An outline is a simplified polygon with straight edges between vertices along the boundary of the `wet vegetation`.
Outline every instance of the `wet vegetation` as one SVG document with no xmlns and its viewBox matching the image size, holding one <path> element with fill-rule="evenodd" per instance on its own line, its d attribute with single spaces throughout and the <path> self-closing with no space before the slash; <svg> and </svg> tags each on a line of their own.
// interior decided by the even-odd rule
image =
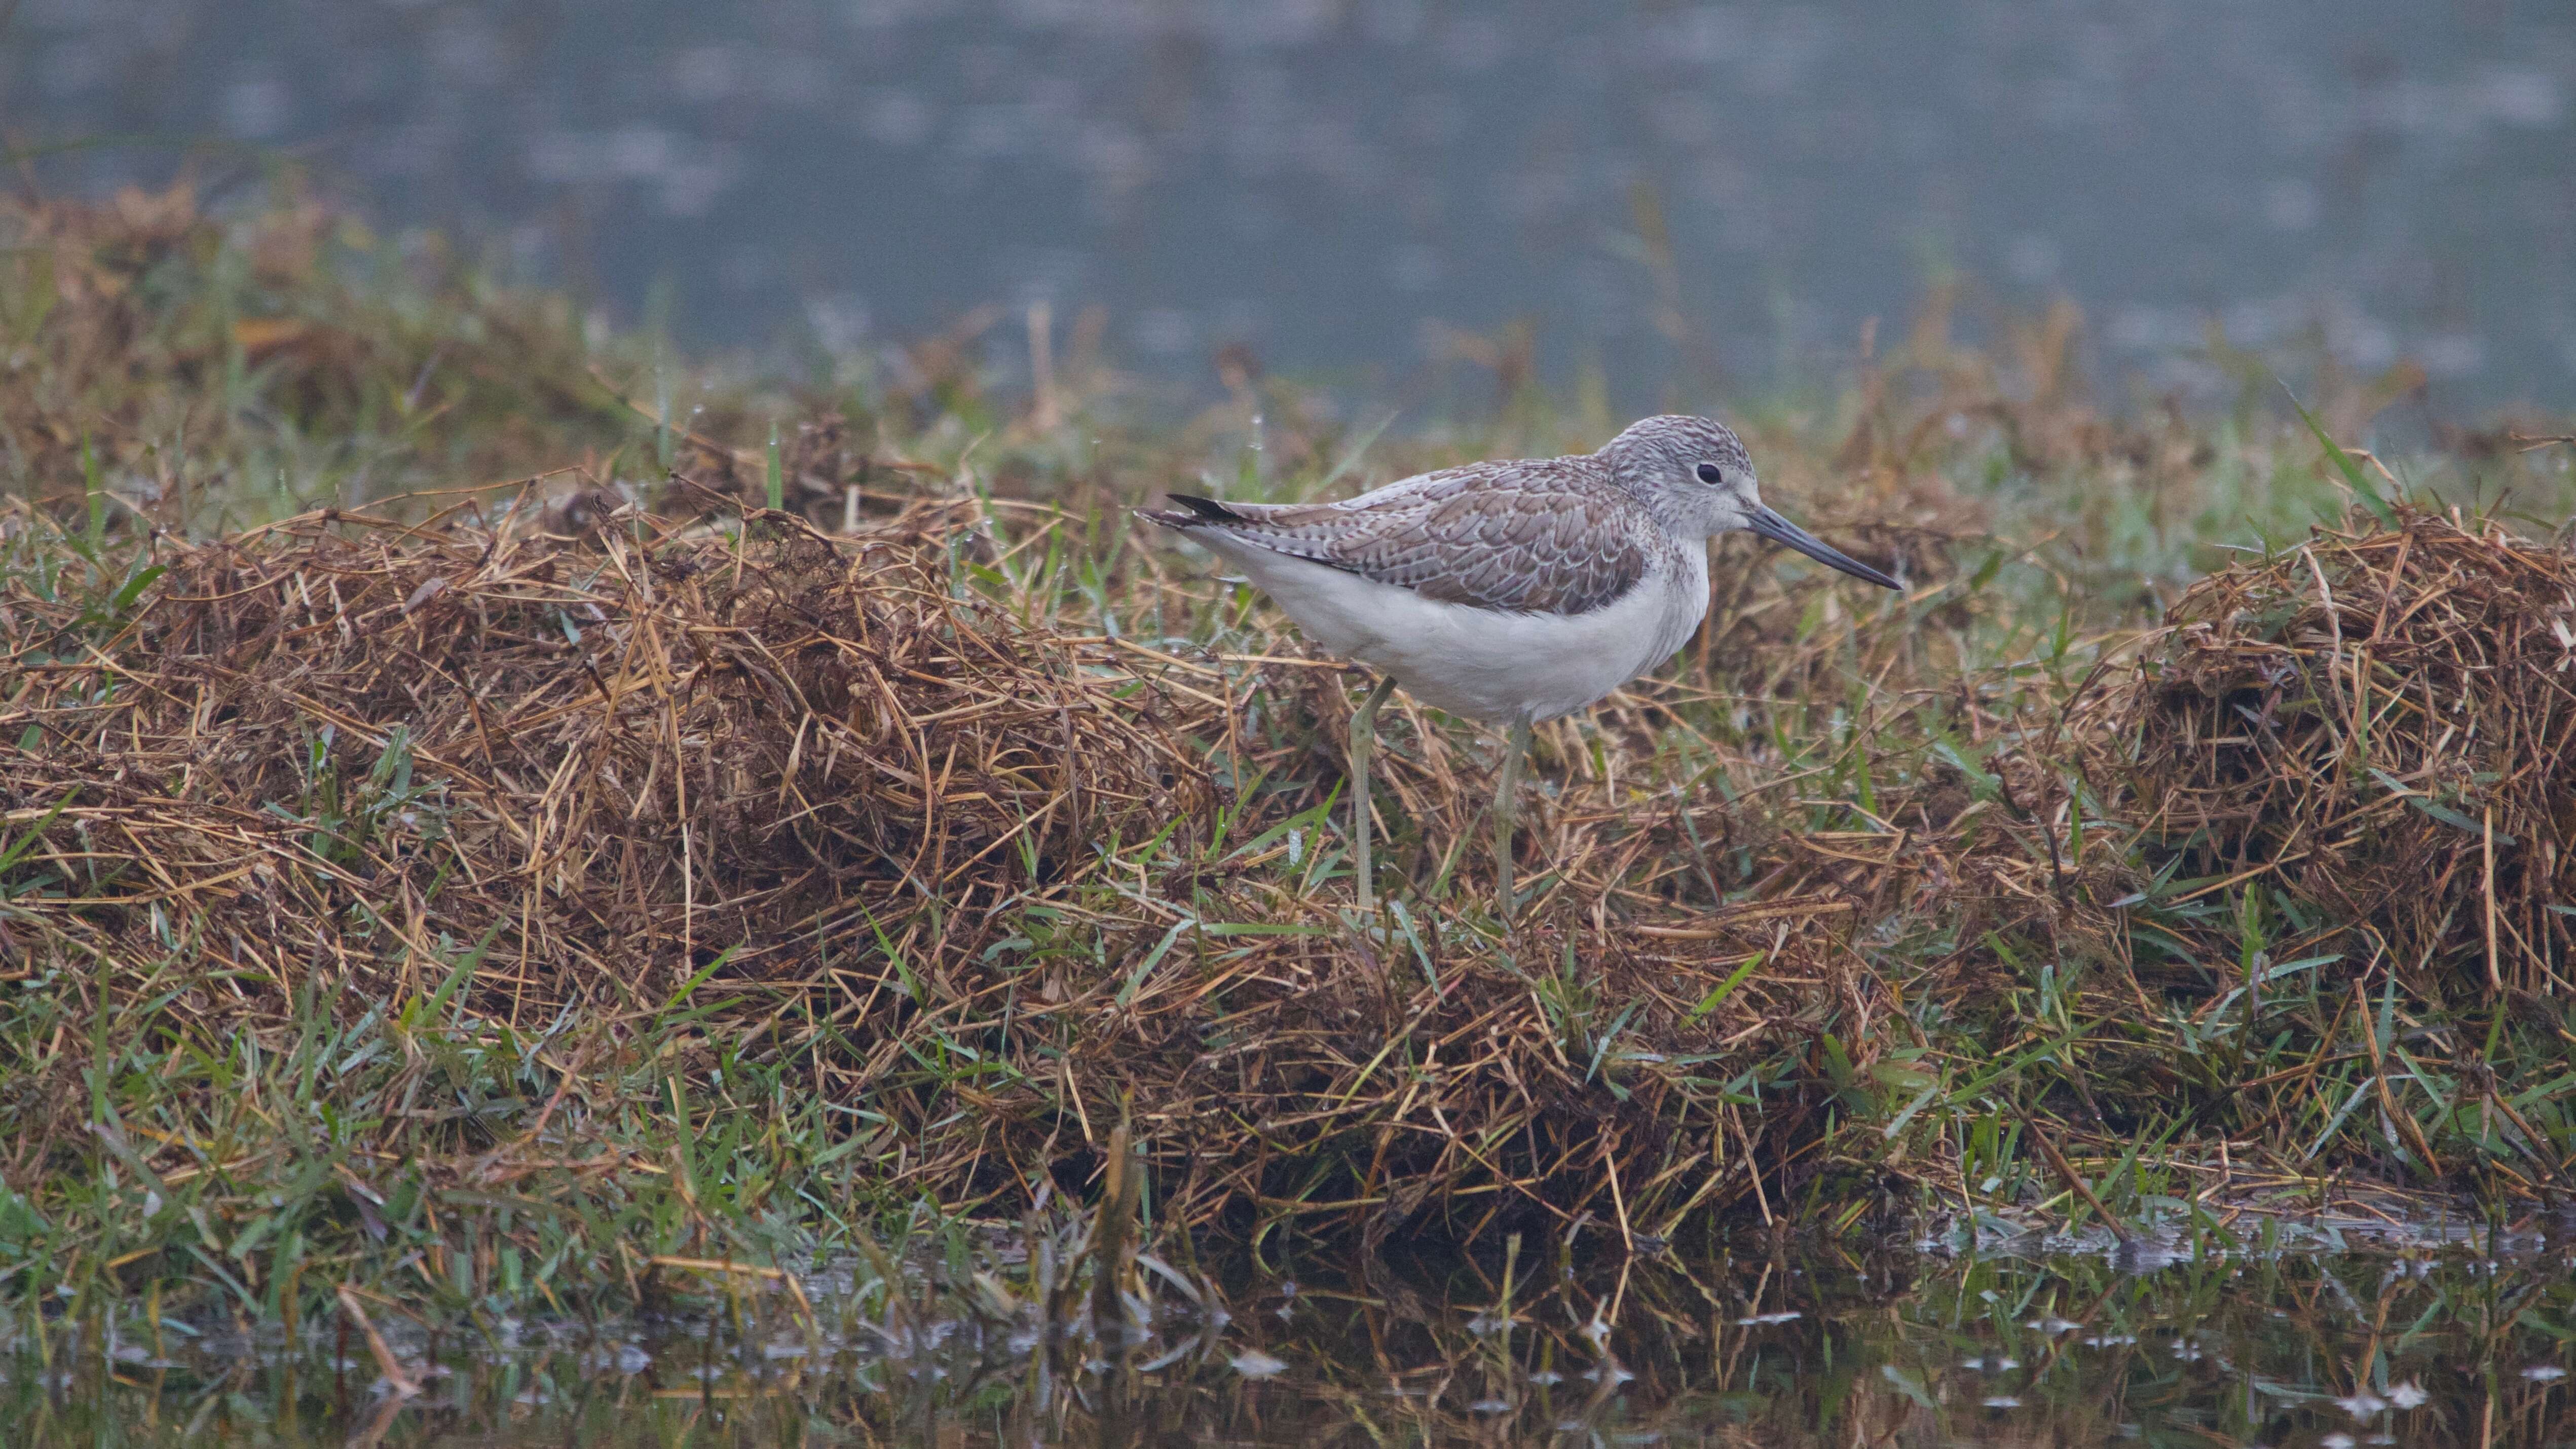
<svg viewBox="0 0 2576 1449">
<path fill-rule="evenodd" d="M 682 1301 L 725 1305 L 708 1346 L 764 1343 L 742 1312 L 893 1343 L 932 1322 L 1073 1322 L 1079 1303 L 1257 1301 L 1199 1256 L 1454 1246 L 1500 1283 L 1513 1239 L 1612 1260 L 1701 1255 L 1732 1224 L 1852 1241 L 1939 1218 L 1973 1234 L 2094 1226 L 2129 1242 L 2243 1243 L 2319 1211 L 2525 1216 L 2561 1200 L 2576 1139 L 2569 949 L 2576 936 L 2576 594 L 2565 427 L 2533 421 L 2392 458 L 2346 450 L 2407 379 L 2314 378 L 2311 415 L 2248 361 L 2244 406 L 2210 419 L 2089 396 L 2066 311 L 1963 346 L 1941 305 L 1836 393 L 1736 409 L 1773 503 L 1910 585 L 1888 597 L 1726 539 L 1710 622 L 1663 674 L 1541 733 L 1523 806 L 1522 919 L 1495 920 L 1480 832 L 1491 740 L 1401 700 L 1379 718 L 1380 912 L 1352 914 L 1339 793 L 1354 675 L 1312 655 L 1253 594 L 1132 528 L 1126 511 L 1169 485 L 1313 498 L 1466 458 L 1588 448 L 1619 426 L 1596 386 L 1550 396 L 1506 337 L 1469 423 L 1350 424 L 1326 398 L 1225 358 L 1229 402 L 1175 417 L 1107 369 L 1092 322 L 1026 318 L 1035 394 L 986 389 L 992 318 L 893 356 L 817 359 L 791 382 L 703 364 L 295 199 L 222 221 L 175 194 L 0 212 L 0 658 L 0 1291 L 20 1354 L 76 1375 L 159 1333 L 358 1337 L 392 1385 L 437 1354 L 393 1331 L 494 1336 Z M 1592 1295 L 1602 1323 L 1698 1324 L 1672 1400 L 1751 1393 L 1769 1340 L 1708 1316 L 1748 1290 L 1680 1281 Z M 1951 1412 L 1921 1368 L 1890 1360 L 1853 1414 Z M 1399 1313 L 1421 1349 L 1500 1366 L 1549 1340 L 1440 1335 Z M 1970 1267 L 1931 1295 L 1972 1316 L 2040 1280 Z M 2075 1294 L 2235 1294 L 2235 1262 L 2212 1258 L 2185 1289 L 2069 1278 Z"/>
</svg>

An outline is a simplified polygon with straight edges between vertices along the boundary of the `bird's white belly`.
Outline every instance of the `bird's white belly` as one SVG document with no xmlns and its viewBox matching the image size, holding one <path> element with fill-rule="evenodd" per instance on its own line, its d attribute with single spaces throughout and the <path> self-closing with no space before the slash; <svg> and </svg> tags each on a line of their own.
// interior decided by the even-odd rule
<svg viewBox="0 0 2576 1449">
<path fill-rule="evenodd" d="M 1548 719 L 1589 705 L 1669 658 L 1706 614 L 1708 591 L 1704 554 L 1692 553 L 1682 568 L 1659 570 L 1621 599 L 1583 615 L 1509 613 L 1429 600 L 1413 591 L 1213 536 L 1202 536 L 1242 568 L 1311 639 L 1333 652 L 1383 670 L 1415 697 L 1437 708 L 1487 722 Z"/>
</svg>

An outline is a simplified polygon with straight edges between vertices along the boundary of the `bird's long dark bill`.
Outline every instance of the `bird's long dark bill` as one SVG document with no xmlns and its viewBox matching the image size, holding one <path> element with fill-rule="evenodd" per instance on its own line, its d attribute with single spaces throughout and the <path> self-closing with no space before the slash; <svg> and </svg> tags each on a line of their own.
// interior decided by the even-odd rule
<svg viewBox="0 0 2576 1449">
<path fill-rule="evenodd" d="M 1882 587 L 1897 589 L 1902 587 L 1896 580 L 1836 550 L 1767 507 L 1759 507 L 1748 526 L 1750 531 L 1762 537 L 1781 543 L 1833 568 Z"/>
</svg>

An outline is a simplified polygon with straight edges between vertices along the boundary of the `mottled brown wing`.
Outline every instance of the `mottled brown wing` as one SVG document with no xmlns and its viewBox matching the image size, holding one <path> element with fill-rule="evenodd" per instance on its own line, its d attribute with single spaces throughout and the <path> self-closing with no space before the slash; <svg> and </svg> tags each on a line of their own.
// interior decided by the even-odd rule
<svg viewBox="0 0 2576 1449">
<path fill-rule="evenodd" d="M 1333 566 L 1440 601 L 1506 611 L 1578 615 L 1606 606 L 1639 584 L 1650 568 L 1650 525 L 1638 504 L 1594 473 L 1592 459 L 1572 458 L 1473 465 L 1415 477 L 1345 502 L 1308 505 L 1221 505 L 1231 519 L 1203 523 L 1247 544 Z"/>
</svg>

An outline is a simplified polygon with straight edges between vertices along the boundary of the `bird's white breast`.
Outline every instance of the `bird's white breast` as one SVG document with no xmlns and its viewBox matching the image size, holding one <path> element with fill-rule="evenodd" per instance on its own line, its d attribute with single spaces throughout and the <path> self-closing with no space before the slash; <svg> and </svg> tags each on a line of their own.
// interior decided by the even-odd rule
<svg viewBox="0 0 2576 1449">
<path fill-rule="evenodd" d="M 1337 654 L 1377 667 L 1426 704 L 1488 723 L 1552 718 L 1586 707 L 1669 658 L 1703 618 L 1709 601 L 1705 550 L 1686 548 L 1610 605 L 1577 616 L 1503 612 L 1431 600 L 1413 591 L 1309 561 L 1287 557 L 1210 532 L 1192 535 L 1233 560 L 1311 639 Z"/>
</svg>

